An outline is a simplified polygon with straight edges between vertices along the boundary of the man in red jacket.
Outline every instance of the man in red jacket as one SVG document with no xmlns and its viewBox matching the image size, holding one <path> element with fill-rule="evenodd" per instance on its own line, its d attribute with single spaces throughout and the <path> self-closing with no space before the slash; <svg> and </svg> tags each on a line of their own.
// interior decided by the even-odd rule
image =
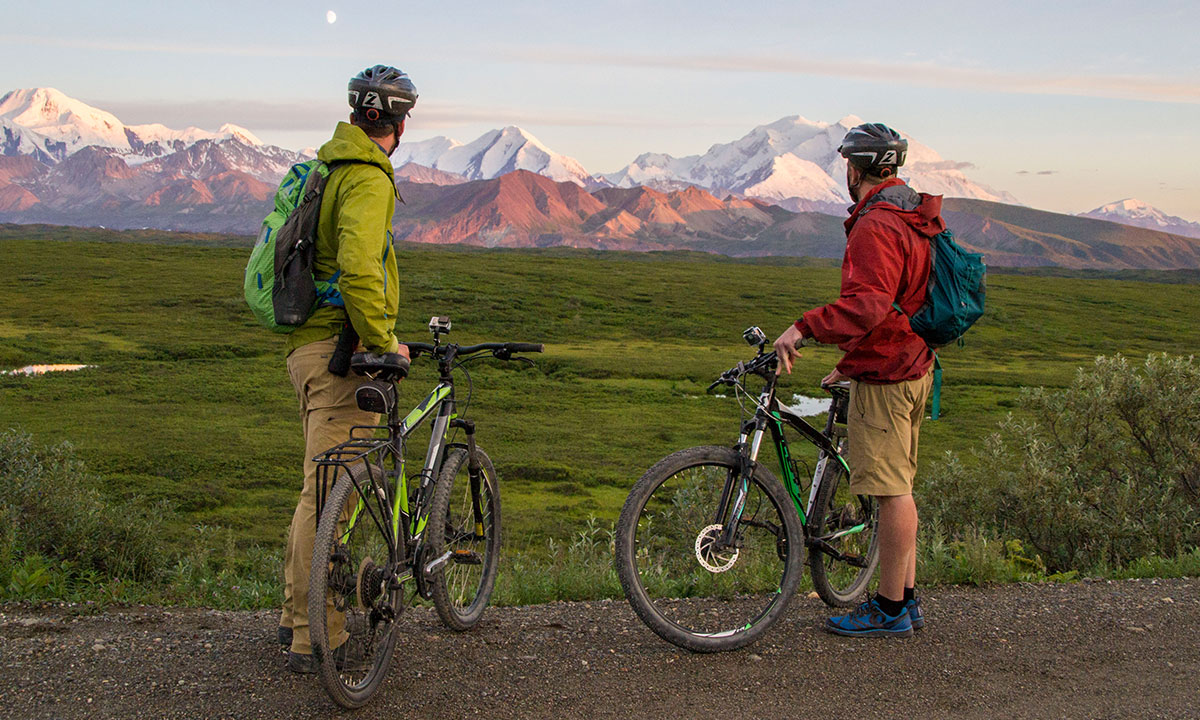
<svg viewBox="0 0 1200 720">
<path fill-rule="evenodd" d="M 931 259 L 929 239 L 946 228 L 940 216 L 941 197 L 917 193 L 895 175 L 905 159 L 908 142 L 882 123 L 855 126 L 846 136 L 838 151 L 847 159 L 847 185 L 855 204 L 845 225 L 848 240 L 842 267 L 841 295 L 836 302 L 807 312 L 774 343 L 782 371 L 790 372 L 804 338 L 837 345 L 846 353 L 824 383 L 850 378 L 847 460 L 851 470 L 850 487 L 855 494 L 876 496 L 879 506 L 878 540 L 880 576 L 878 593 L 847 615 L 830 618 L 825 625 L 828 631 L 849 636 L 909 636 L 925 622 L 914 590 L 917 510 L 911 493 L 917 465 L 918 434 L 931 384 L 932 351 L 911 329 L 908 318 L 925 302 Z"/>
</svg>

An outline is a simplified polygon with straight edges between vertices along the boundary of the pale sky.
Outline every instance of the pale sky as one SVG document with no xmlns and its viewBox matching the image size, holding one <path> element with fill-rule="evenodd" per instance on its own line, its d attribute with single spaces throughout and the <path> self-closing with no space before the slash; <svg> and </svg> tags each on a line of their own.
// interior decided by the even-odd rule
<svg viewBox="0 0 1200 720">
<path fill-rule="evenodd" d="M 0 91 L 46 85 L 109 111 L 128 124 L 154 122 L 214 130 L 225 121 L 245 126 L 268 142 L 294 148 L 320 145 L 347 111 L 344 86 L 354 72 L 381 61 L 409 72 L 421 93 L 406 140 L 446 135 L 466 142 L 490 128 L 519 124 L 557 152 L 576 157 L 591 173 L 616 171 L 644 151 L 694 155 L 788 114 L 831 123 L 849 114 L 894 125 L 954 161 L 973 163 L 966 175 L 1040 208 L 1076 213 L 1131 195 L 1192 221 L 1200 221 L 1200 1 L 1170 1 L 844 3 L 664 1 L 506 2 L 310 2 L 17 2 L 1 0 Z"/>
</svg>

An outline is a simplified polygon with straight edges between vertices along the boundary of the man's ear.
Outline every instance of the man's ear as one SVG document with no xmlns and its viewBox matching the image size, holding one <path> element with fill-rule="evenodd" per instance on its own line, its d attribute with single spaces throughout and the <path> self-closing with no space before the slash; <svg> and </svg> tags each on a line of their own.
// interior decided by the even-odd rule
<svg viewBox="0 0 1200 720">
<path fill-rule="evenodd" d="M 398 140 L 400 136 L 402 136 L 405 130 L 405 124 L 408 117 L 404 117 L 397 125 L 395 136 Z"/>
</svg>

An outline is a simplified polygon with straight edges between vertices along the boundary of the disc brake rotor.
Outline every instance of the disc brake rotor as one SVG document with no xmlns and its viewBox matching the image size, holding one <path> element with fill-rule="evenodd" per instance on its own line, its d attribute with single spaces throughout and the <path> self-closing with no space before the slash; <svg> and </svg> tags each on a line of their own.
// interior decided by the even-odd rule
<svg viewBox="0 0 1200 720">
<path fill-rule="evenodd" d="M 721 573 L 731 569 L 738 559 L 739 549 L 735 547 L 718 548 L 723 531 L 723 525 L 715 524 L 703 528 L 698 535 L 695 544 L 695 554 L 698 561 L 707 571 L 714 573 Z"/>
</svg>

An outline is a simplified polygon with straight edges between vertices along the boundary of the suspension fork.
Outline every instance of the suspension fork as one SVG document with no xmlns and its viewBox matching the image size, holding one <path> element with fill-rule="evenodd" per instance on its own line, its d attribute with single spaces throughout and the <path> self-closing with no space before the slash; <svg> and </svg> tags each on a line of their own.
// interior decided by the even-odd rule
<svg viewBox="0 0 1200 720">
<path fill-rule="evenodd" d="M 757 464 L 757 457 L 766 428 L 766 418 L 759 412 L 755 418 L 744 423 L 736 448 L 738 466 L 730 473 L 722 493 L 722 497 L 714 524 L 721 524 L 722 519 L 728 514 L 729 520 L 724 526 L 720 543 L 721 547 L 728 547 L 733 545 L 748 494 L 750 481 Z M 733 486 L 736 481 L 736 495 Z"/>
<path fill-rule="evenodd" d="M 476 540 L 483 540 L 485 531 L 483 520 L 482 495 L 482 465 L 480 461 L 475 440 L 475 425 L 473 421 L 457 418 L 450 422 L 450 427 L 464 429 L 466 435 L 468 459 L 468 474 L 471 493 L 473 514 Z"/>
</svg>

